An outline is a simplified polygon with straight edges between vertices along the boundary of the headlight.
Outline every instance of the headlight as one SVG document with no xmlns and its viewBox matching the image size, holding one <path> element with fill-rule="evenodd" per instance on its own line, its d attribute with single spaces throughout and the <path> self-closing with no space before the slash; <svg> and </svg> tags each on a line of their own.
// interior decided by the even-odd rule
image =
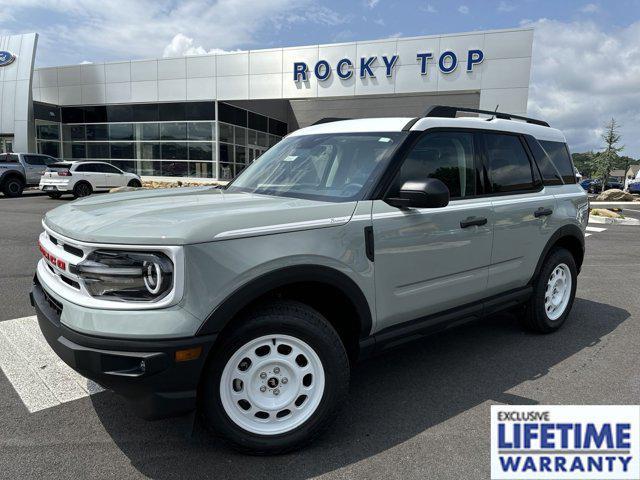
<svg viewBox="0 0 640 480">
<path fill-rule="evenodd" d="M 106 299 L 126 301 L 159 301 L 171 291 L 174 280 L 173 276 L 174 270 L 172 261 L 163 253 L 155 252 L 137 252 L 98 250 L 93 252 L 82 262 L 76 266 L 76 273 L 82 279 L 86 289 L 91 296 Z"/>
</svg>

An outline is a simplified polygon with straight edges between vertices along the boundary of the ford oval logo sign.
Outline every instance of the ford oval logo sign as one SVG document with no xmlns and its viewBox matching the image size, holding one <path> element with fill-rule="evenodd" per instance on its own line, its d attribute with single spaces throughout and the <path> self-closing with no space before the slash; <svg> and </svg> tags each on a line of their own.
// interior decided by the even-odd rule
<svg viewBox="0 0 640 480">
<path fill-rule="evenodd" d="M 8 65 L 12 63 L 16 58 L 13 54 L 7 51 L 0 51 L 0 67 L 3 67 Z"/>
</svg>

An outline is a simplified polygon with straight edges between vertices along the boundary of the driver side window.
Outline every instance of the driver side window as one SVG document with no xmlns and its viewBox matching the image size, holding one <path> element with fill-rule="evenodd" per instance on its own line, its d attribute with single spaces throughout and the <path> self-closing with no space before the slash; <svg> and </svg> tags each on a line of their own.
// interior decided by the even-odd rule
<svg viewBox="0 0 640 480">
<path fill-rule="evenodd" d="M 424 180 L 428 178 L 435 178 L 440 180 L 449 188 L 451 199 L 462 198 L 476 195 L 479 191 L 479 178 L 475 165 L 475 161 L 473 133 L 465 132 L 438 132 L 424 135 L 413 148 L 405 160 L 393 184 L 390 196 L 396 196 L 404 182 Z"/>
</svg>

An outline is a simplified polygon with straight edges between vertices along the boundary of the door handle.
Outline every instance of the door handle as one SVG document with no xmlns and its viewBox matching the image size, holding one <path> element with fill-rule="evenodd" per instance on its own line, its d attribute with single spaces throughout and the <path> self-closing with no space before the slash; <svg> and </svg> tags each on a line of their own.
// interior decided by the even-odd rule
<svg viewBox="0 0 640 480">
<path fill-rule="evenodd" d="M 539 218 L 543 216 L 548 216 L 552 215 L 553 211 L 552 209 L 548 208 L 541 207 L 535 211 L 534 214 L 535 218 Z"/>
<path fill-rule="evenodd" d="M 468 217 L 467 219 L 460 221 L 460 227 L 463 228 L 467 228 L 471 226 L 481 226 L 486 224 L 487 222 L 487 218 L 483 217 Z"/>
</svg>

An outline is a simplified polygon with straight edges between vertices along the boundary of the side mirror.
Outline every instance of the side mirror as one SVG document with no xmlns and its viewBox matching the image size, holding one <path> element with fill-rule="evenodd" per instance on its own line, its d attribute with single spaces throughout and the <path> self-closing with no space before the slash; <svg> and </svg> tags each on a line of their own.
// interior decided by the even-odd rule
<svg viewBox="0 0 640 480">
<path fill-rule="evenodd" d="M 409 181 L 404 183 L 401 188 L 397 198 L 387 198 L 386 201 L 389 205 L 400 208 L 441 208 L 448 205 L 450 198 L 450 193 L 447 187 L 441 180 L 433 178 L 429 178 L 422 181 Z"/>
</svg>

